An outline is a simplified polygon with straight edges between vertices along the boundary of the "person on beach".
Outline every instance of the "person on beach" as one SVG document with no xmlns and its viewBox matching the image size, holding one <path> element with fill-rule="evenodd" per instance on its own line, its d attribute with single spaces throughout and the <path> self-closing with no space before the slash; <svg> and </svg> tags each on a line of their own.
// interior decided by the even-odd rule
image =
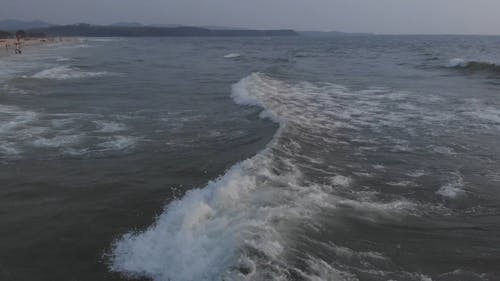
<svg viewBox="0 0 500 281">
<path fill-rule="evenodd" d="M 19 42 L 15 42 L 15 54 L 20 54 L 22 53 L 21 46 L 21 42 L 17 41 Z"/>
<path fill-rule="evenodd" d="M 17 42 L 15 42 L 15 54 L 20 54 L 22 53 L 21 46 L 21 39 L 24 37 L 25 33 L 25 32 L 21 30 L 16 32 L 16 36 Z"/>
</svg>

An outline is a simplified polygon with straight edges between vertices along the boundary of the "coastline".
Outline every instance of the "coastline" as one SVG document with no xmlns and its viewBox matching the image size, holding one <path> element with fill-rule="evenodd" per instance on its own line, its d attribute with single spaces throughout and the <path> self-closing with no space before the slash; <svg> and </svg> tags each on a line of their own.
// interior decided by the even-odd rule
<svg viewBox="0 0 500 281">
<path fill-rule="evenodd" d="M 81 38 L 71 37 L 53 37 L 49 38 L 31 37 L 33 38 L 21 39 L 21 50 L 24 52 L 26 49 L 31 50 L 43 47 L 48 47 L 63 44 L 68 44 L 77 42 L 81 40 Z M 16 55 L 15 52 L 15 43 L 18 41 L 14 38 L 10 38 L 6 39 L 0 39 L 0 58 L 7 57 L 12 55 Z"/>
</svg>

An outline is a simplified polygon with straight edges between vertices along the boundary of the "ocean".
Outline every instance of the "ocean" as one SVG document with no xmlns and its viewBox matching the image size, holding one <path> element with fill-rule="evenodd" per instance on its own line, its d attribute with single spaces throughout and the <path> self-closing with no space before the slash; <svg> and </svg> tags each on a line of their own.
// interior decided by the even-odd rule
<svg viewBox="0 0 500 281">
<path fill-rule="evenodd" d="M 326 38 L 301 37 L 215 38 L 85 38 L 71 44 L 60 44 L 25 50 L 22 55 L 0 57 L 0 280 L 53 281 L 145 280 L 160 281 L 234 280 L 385 281 L 389 280 L 448 281 L 500 281 L 500 37 L 468 36 L 350 36 Z"/>
</svg>

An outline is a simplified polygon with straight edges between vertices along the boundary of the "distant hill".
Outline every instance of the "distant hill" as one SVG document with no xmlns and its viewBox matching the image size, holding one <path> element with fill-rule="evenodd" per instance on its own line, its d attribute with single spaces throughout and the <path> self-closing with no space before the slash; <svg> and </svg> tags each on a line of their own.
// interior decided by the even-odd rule
<svg viewBox="0 0 500 281">
<path fill-rule="evenodd" d="M 8 20 L 4 20 L 0 21 L 0 30 L 12 31 L 21 30 L 40 28 L 45 28 L 51 26 L 52 26 L 52 24 L 42 21 L 38 20 L 32 21 L 25 21 L 9 19 Z"/>
<path fill-rule="evenodd" d="M 146 26 L 151 27 L 155 27 L 170 28 L 181 27 L 184 25 L 174 24 L 150 24 Z"/>
<path fill-rule="evenodd" d="M 116 23 L 110 24 L 109 26 L 131 27 L 158 27 L 167 28 L 186 27 L 197 27 L 195 26 L 186 25 L 174 24 L 144 24 L 136 22 L 118 22 Z M 237 28 L 221 26 L 199 26 L 199 27 L 208 29 L 213 30 L 246 30 L 246 28 Z"/>
<path fill-rule="evenodd" d="M 59 36 L 100 37 L 152 37 L 175 36 L 220 36 L 224 37 L 231 36 L 298 36 L 298 33 L 292 30 L 214 30 L 198 27 L 188 27 L 184 26 L 176 27 L 162 27 L 140 26 L 105 26 L 85 24 L 78 24 L 74 25 L 68 25 L 52 26 L 44 28 L 38 28 L 27 30 L 32 33 L 43 34 L 54 36 Z"/>
<path fill-rule="evenodd" d="M 116 22 L 118 23 L 114 23 L 109 26 L 113 26 L 128 27 L 139 27 L 144 26 L 143 24 L 136 22 Z"/>
<path fill-rule="evenodd" d="M 325 32 L 317 31 L 302 31 L 298 33 L 303 36 L 314 37 L 329 37 L 348 36 L 367 36 L 374 35 L 376 34 L 368 33 L 353 33 L 334 31 Z"/>
<path fill-rule="evenodd" d="M 228 27 L 222 26 L 203 26 L 201 27 L 213 30 L 247 30 L 249 29 L 243 28 Z"/>
</svg>

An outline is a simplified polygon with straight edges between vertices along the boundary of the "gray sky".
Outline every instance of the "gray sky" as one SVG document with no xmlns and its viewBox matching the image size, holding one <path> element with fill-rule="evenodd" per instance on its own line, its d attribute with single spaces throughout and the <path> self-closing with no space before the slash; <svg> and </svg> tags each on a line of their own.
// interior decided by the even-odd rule
<svg viewBox="0 0 500 281">
<path fill-rule="evenodd" d="M 395 33 L 430 33 L 479 34 L 500 34 L 500 0 L 0 0 L 0 19 L 7 19 L 11 18 L 27 20 L 40 19 L 53 23 L 62 24 L 81 22 L 88 22 L 98 24 L 106 24 L 123 21 L 134 21 L 150 24 L 154 23 L 196 25 L 210 25 L 255 28 L 290 28 L 300 30 L 334 30 L 356 32 Z"/>
</svg>

